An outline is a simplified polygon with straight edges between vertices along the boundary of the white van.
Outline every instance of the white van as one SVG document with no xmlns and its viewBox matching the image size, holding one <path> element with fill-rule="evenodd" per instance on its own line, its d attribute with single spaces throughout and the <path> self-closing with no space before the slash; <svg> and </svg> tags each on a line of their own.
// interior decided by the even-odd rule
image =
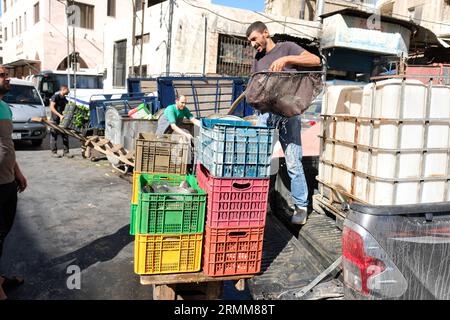
<svg viewBox="0 0 450 320">
<path fill-rule="evenodd" d="M 13 115 L 13 140 L 30 140 L 33 146 L 40 146 L 47 134 L 47 127 L 41 123 L 30 122 L 33 117 L 46 117 L 46 110 L 42 99 L 32 82 L 13 78 L 10 79 L 11 90 L 4 96 L 3 101 L 9 105 Z"/>
</svg>

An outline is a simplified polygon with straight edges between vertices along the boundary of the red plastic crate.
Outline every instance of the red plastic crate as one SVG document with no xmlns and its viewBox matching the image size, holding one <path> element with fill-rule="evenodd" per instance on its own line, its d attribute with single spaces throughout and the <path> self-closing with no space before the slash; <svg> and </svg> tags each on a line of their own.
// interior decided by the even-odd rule
<svg viewBox="0 0 450 320">
<path fill-rule="evenodd" d="M 207 214 L 206 225 L 212 228 L 247 227 L 261 227 L 265 225 L 267 210 L 270 178 L 264 179 L 219 178 L 213 177 L 205 167 L 199 163 L 197 166 L 197 178 L 199 187 L 206 191 L 208 195 L 207 206 Z"/>
<path fill-rule="evenodd" d="M 262 255 L 264 231 L 264 227 L 242 228 L 228 228 L 224 229 L 210 228 L 206 225 L 205 230 L 203 265 L 203 273 L 209 276 L 224 276 L 233 275 L 256 274 L 260 272 Z"/>
</svg>

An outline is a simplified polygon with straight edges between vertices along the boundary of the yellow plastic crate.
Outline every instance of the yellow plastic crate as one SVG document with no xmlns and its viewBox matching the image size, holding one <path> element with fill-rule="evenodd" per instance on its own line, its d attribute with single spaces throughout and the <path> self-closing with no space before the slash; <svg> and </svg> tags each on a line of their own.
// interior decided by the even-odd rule
<svg viewBox="0 0 450 320">
<path fill-rule="evenodd" d="M 132 193 L 132 197 L 131 204 L 136 205 L 138 205 L 138 197 L 139 191 L 138 184 L 141 173 L 135 172 L 133 174 L 133 180 Z"/>
<path fill-rule="evenodd" d="M 197 272 L 201 270 L 201 264 L 203 236 L 202 232 L 197 234 L 163 235 L 136 235 L 135 242 L 135 273 L 140 275 L 163 274 Z"/>
</svg>

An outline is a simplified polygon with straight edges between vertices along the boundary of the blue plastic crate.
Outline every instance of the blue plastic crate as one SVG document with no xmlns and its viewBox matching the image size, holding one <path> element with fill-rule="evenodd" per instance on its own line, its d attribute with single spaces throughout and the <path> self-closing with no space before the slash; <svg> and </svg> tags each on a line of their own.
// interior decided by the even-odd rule
<svg viewBox="0 0 450 320">
<path fill-rule="evenodd" d="M 274 128 L 253 126 L 249 122 L 241 121 L 221 120 L 203 119 L 200 134 L 200 139 L 198 157 L 199 161 L 208 169 L 213 176 L 218 177 L 232 177 L 265 178 L 270 177 L 270 170 L 271 160 L 274 144 Z"/>
</svg>

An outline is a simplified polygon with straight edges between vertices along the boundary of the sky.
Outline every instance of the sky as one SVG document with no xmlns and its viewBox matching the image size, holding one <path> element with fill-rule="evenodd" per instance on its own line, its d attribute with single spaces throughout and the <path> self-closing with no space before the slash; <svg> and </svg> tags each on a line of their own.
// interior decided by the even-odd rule
<svg viewBox="0 0 450 320">
<path fill-rule="evenodd" d="M 265 1 L 263 0 L 212 0 L 212 3 L 215 4 L 233 7 L 261 12 L 264 12 L 264 5 Z"/>
</svg>

